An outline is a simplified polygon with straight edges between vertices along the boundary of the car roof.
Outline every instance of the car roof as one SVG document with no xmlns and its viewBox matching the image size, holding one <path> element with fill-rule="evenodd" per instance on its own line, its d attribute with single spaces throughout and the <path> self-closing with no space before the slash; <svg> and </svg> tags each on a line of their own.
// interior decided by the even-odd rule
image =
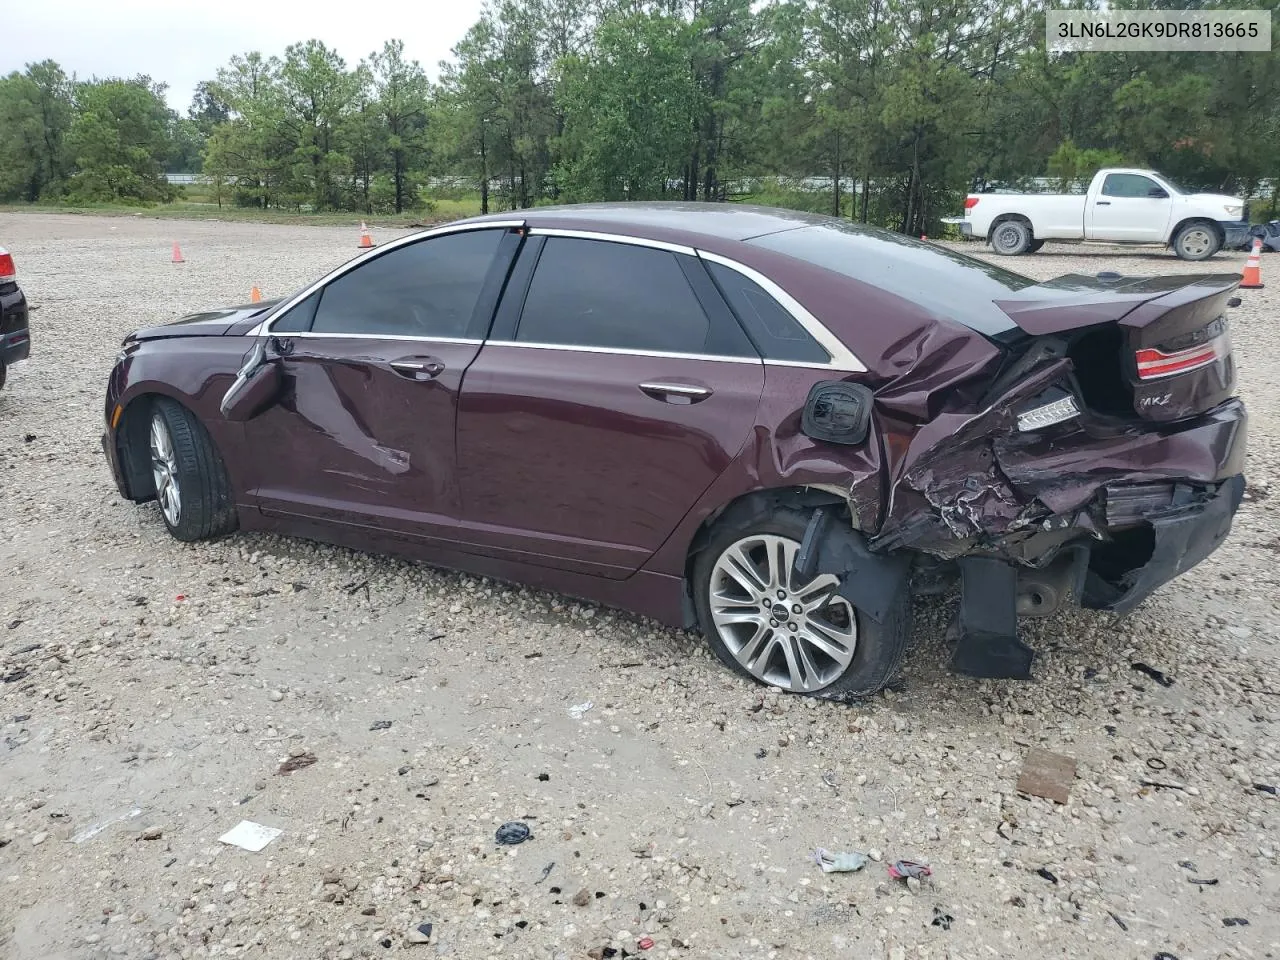
<svg viewBox="0 0 1280 960">
<path fill-rule="evenodd" d="M 623 202 L 546 206 L 492 214 L 472 219 L 466 222 L 521 219 L 530 227 L 572 229 L 621 234 L 657 240 L 670 240 L 674 234 L 682 234 L 683 240 L 671 240 L 694 246 L 701 244 L 722 247 L 725 241 L 738 242 L 773 233 L 826 222 L 829 218 L 803 212 L 735 203 L 675 202 Z"/>
</svg>

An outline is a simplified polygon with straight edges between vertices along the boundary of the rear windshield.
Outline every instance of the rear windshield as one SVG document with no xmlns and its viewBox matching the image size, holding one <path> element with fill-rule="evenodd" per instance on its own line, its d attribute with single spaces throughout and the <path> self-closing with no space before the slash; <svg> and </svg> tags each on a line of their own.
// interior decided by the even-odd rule
<svg viewBox="0 0 1280 960">
<path fill-rule="evenodd" d="M 748 242 L 832 271 L 886 291 L 991 337 L 1014 328 L 1016 324 L 993 302 L 1008 297 L 1010 293 L 1035 285 L 1037 281 L 986 262 L 939 246 L 873 227 L 833 220 L 828 223 L 764 235 Z"/>
</svg>

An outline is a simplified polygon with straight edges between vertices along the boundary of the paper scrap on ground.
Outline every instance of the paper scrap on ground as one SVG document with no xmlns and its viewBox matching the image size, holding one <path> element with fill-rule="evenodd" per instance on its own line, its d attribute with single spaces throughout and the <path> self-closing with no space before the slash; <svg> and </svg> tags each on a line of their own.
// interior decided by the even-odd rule
<svg viewBox="0 0 1280 960">
<path fill-rule="evenodd" d="M 593 706 L 593 701 L 587 701 L 583 703 L 570 706 L 568 709 L 569 714 L 575 719 L 581 719 L 585 713 L 591 710 Z"/>
<path fill-rule="evenodd" d="M 1038 748 L 1032 748 L 1027 753 L 1016 786 L 1018 792 L 1047 799 L 1062 804 L 1067 804 L 1071 787 L 1076 775 L 1076 761 L 1072 758 Z"/>
<path fill-rule="evenodd" d="M 811 856 L 824 872 L 856 872 L 866 866 L 868 859 L 866 855 L 856 852 L 850 852 L 834 853 L 820 848 Z"/>
<path fill-rule="evenodd" d="M 266 826 L 251 821 L 243 820 L 236 826 L 219 838 L 220 842 L 236 846 L 251 852 L 257 852 L 261 850 L 273 840 L 283 833 L 281 829 Z"/>
</svg>

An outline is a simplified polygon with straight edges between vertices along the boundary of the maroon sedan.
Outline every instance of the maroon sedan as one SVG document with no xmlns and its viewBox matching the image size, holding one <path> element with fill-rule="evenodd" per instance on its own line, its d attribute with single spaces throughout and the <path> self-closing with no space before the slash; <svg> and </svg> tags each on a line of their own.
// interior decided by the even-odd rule
<svg viewBox="0 0 1280 960">
<path fill-rule="evenodd" d="M 975 676 L 1028 676 L 1033 652 L 1017 639 L 1017 616 L 1050 613 L 1067 600 L 1123 613 L 1210 553 L 1226 536 L 1242 495 L 1246 413 L 1237 399 L 1225 314 L 1237 277 L 1208 275 L 1148 279 L 1071 275 L 1043 284 L 946 249 L 834 219 L 738 206 L 626 204 L 539 209 L 454 223 L 395 241 L 357 258 L 285 301 L 207 313 L 127 336 L 107 390 L 105 450 L 123 497 L 159 503 L 166 527 L 182 541 L 253 529 L 298 535 L 544 587 L 702 630 L 719 658 L 740 673 L 785 690 L 838 697 L 869 694 L 893 679 L 908 643 L 911 594 L 960 583 L 952 667 Z"/>
</svg>

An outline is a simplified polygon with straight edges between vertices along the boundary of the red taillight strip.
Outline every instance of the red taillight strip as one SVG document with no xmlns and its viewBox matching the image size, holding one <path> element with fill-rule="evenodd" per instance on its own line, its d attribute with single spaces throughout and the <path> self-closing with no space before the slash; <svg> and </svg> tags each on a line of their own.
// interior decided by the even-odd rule
<svg viewBox="0 0 1280 960">
<path fill-rule="evenodd" d="M 1227 351 L 1227 341 L 1225 336 L 1220 336 L 1208 344 L 1204 344 L 1174 353 L 1166 353 L 1154 348 L 1138 350 L 1136 356 L 1138 376 L 1140 380 L 1150 380 L 1190 371 L 1213 363 L 1225 355 Z"/>
<path fill-rule="evenodd" d="M 968 196 L 964 202 L 964 207 L 967 211 L 978 204 L 980 198 L 975 196 Z"/>
<path fill-rule="evenodd" d="M 16 279 L 16 268 L 12 257 L 5 248 L 0 247 L 0 281 L 10 281 Z"/>
</svg>

